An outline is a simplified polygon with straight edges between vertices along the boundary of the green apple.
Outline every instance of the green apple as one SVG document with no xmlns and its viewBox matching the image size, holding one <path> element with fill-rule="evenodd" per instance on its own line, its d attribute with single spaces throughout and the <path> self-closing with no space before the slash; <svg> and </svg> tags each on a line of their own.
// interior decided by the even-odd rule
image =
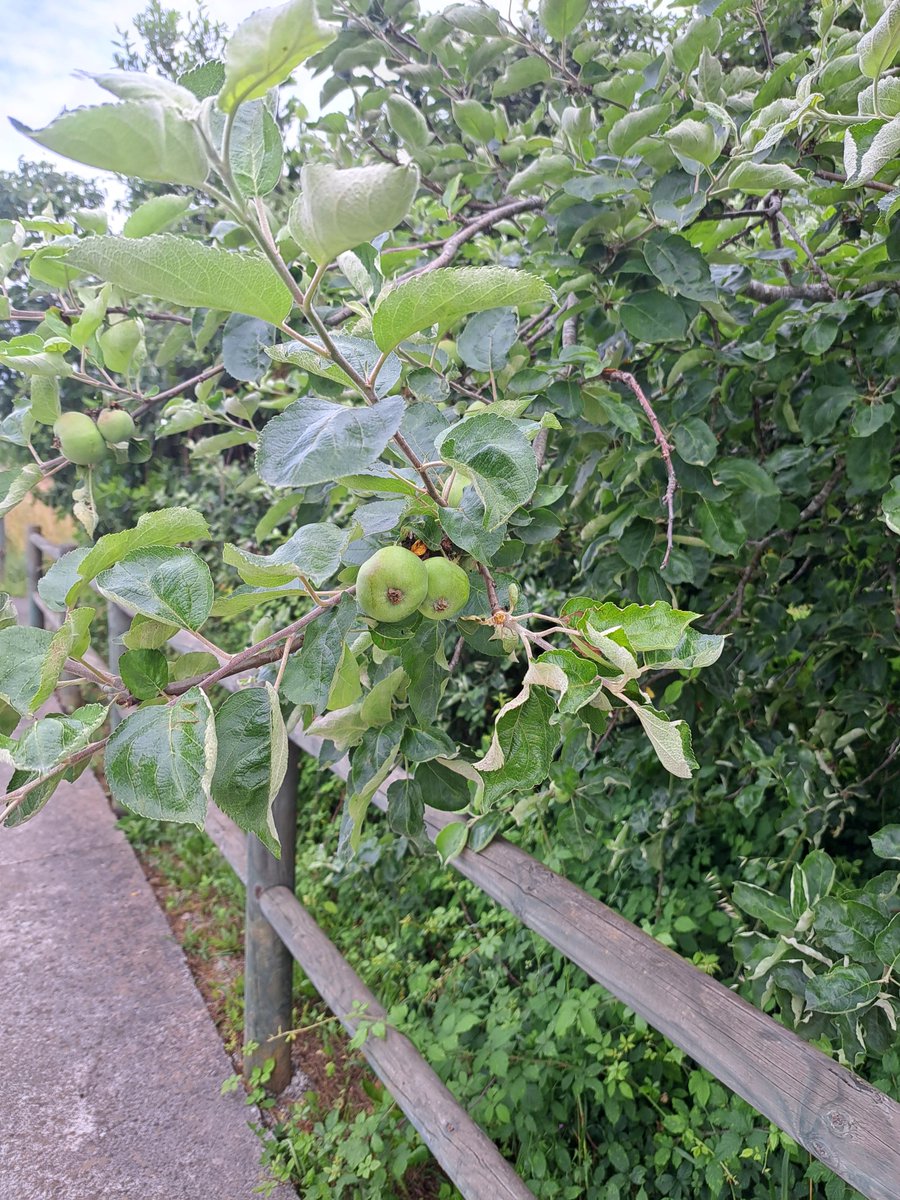
<svg viewBox="0 0 900 1200">
<path fill-rule="evenodd" d="M 390 623 L 402 621 L 414 613 L 425 600 L 428 590 L 428 574 L 425 564 L 413 553 L 400 546 L 389 546 L 378 551 L 361 565 L 356 582 L 356 594 L 358 605 L 364 614 L 382 623 Z"/>
<path fill-rule="evenodd" d="M 80 412 L 66 412 L 61 415 L 54 424 L 53 429 L 58 440 L 62 454 L 76 465 L 91 466 L 101 461 L 106 453 L 106 444 L 94 421 L 87 414 Z"/>
<path fill-rule="evenodd" d="M 450 619 L 463 609 L 469 599 L 470 583 L 467 574 L 460 566 L 442 557 L 434 557 L 427 560 L 424 565 L 427 574 L 428 588 L 424 601 L 419 607 L 419 611 L 427 618 L 433 620 Z"/>
<path fill-rule="evenodd" d="M 103 438 L 106 443 L 119 443 L 127 441 L 133 437 L 136 431 L 133 419 L 129 413 L 122 409 L 114 408 L 103 409 L 98 418 L 97 426 Z"/>
</svg>

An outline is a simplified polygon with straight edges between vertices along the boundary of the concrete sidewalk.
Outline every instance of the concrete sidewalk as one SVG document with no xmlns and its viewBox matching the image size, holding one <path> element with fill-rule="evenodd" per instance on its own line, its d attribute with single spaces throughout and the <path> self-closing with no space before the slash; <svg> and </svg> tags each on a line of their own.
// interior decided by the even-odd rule
<svg viewBox="0 0 900 1200">
<path fill-rule="evenodd" d="M 247 1125 L 253 1113 L 243 1104 L 243 1093 L 220 1096 L 220 1084 L 234 1071 L 164 916 L 93 775 L 87 771 L 75 785 L 62 784 L 43 811 L 20 829 L 0 830 L 0 1200 L 251 1200 L 262 1177 L 259 1166 L 260 1144 Z M 278 1200 L 296 1200 L 294 1190 L 278 1186 L 271 1194 Z"/>
</svg>

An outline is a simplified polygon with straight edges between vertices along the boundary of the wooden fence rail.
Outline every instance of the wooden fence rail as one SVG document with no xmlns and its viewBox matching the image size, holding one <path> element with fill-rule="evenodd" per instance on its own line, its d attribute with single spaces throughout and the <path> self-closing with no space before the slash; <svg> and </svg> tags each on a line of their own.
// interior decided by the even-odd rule
<svg viewBox="0 0 900 1200">
<path fill-rule="evenodd" d="M 558 950 L 870 1200 L 900 1200 L 900 1105 L 844 1068 L 512 843 L 498 837 L 478 855 L 467 849 L 452 861 L 453 867 Z M 311 918 L 283 886 L 274 887 L 257 873 L 252 860 L 244 881 L 255 894 L 262 914 L 306 970 L 300 955 L 302 945 L 317 945 L 310 977 L 321 992 L 344 961 L 330 957 L 311 934 Z M 227 818 L 215 812 L 206 827 L 233 866 L 243 861 L 245 838 Z M 457 816 L 426 807 L 426 830 L 432 839 Z M 494 1195 L 528 1195 L 527 1191 L 499 1192 L 494 1181 L 488 1190 L 480 1183 L 462 1193 L 480 1200 L 493 1200 Z M 322 741 L 295 730 L 290 739 L 303 752 L 317 756 Z M 420 1115 L 423 1138 L 438 1158 L 440 1140 Z M 172 642 L 181 650 L 198 648 L 191 634 L 181 633 Z M 55 559 L 60 550 L 33 536 L 32 543 Z M 346 759 L 327 767 L 345 779 L 348 768 Z M 387 808 L 384 787 L 374 796 L 377 807 Z M 355 996 L 364 985 L 358 979 L 351 990 Z M 424 1104 L 421 1092 L 409 1101 Z"/>
</svg>

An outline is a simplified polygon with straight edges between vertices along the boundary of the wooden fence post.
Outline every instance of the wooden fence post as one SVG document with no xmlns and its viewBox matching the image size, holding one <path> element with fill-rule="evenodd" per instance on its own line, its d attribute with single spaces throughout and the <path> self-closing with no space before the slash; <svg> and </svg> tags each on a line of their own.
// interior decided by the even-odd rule
<svg viewBox="0 0 900 1200">
<path fill-rule="evenodd" d="M 124 649 L 121 638 L 130 628 L 131 618 L 121 607 L 112 601 L 107 601 L 108 642 L 107 664 L 111 672 L 117 675 L 119 661 Z M 110 727 L 115 728 L 122 718 L 121 712 L 117 704 L 110 707 L 109 716 Z"/>
<path fill-rule="evenodd" d="M 43 551 L 33 542 L 33 535 L 40 535 L 40 527 L 36 525 L 29 525 L 26 529 L 26 537 L 24 551 L 27 591 L 28 622 L 31 627 L 44 628 L 44 616 L 36 601 L 37 586 L 43 572 Z"/>
<path fill-rule="evenodd" d="M 297 782 L 300 750 L 289 742 L 287 771 L 272 809 L 282 851 L 282 859 L 276 859 L 254 835 L 248 836 L 245 929 L 244 1008 L 244 1078 L 248 1081 L 253 1070 L 274 1057 L 275 1067 L 266 1086 L 274 1095 L 283 1090 L 291 1080 L 291 1044 L 280 1034 L 291 1028 L 293 1009 L 293 956 L 262 913 L 258 899 L 269 887 L 282 886 L 294 892 Z M 251 1043 L 259 1047 L 247 1053 L 246 1046 Z"/>
</svg>

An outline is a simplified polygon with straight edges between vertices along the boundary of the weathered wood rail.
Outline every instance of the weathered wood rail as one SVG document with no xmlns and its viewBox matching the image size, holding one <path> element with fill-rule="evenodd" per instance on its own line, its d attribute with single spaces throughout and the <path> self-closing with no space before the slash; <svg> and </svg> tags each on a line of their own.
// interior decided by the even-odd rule
<svg viewBox="0 0 900 1200">
<path fill-rule="evenodd" d="M 900 1200 L 900 1105 L 819 1051 L 515 845 L 499 837 L 480 853 L 464 850 L 451 865 L 559 951 L 870 1200 Z M 366 1038 L 371 1063 L 463 1194 L 481 1200 L 530 1194 L 505 1163 L 501 1169 L 482 1142 L 498 1157 L 495 1149 L 460 1107 L 416 1074 L 413 1059 L 401 1067 L 404 1054 L 414 1053 L 419 1071 L 433 1073 L 405 1039 L 391 1031 L 386 1040 Z M 258 841 L 247 837 L 217 810 L 211 813 L 206 829 L 256 899 L 261 914 L 348 1029 L 356 1026 L 347 1003 L 355 999 L 369 1005 L 369 1015 L 381 1012 L 375 1000 L 289 890 L 261 873 L 259 856 L 245 847 Z M 426 830 L 432 839 L 456 816 L 426 808 Z M 295 730 L 290 737 L 295 749 L 317 756 L 322 741 Z M 52 559 L 60 556 L 61 550 L 33 533 L 29 542 Z M 181 649 L 197 649 L 194 639 L 184 632 L 172 640 Z M 349 764 L 343 760 L 327 768 L 345 779 Z M 480 1174 L 471 1174 L 473 1143 L 476 1139 Z M 268 1008 L 270 1035 L 276 1039 L 281 1028 Z M 375 795 L 375 804 L 385 810 L 387 802 L 384 787 Z M 59 620 L 39 602 L 42 618 Z M 410 1071 L 418 1081 L 409 1090 Z M 28 579 L 33 593 L 38 576 Z M 266 1010 L 256 1014 L 265 1025 Z"/>
</svg>

